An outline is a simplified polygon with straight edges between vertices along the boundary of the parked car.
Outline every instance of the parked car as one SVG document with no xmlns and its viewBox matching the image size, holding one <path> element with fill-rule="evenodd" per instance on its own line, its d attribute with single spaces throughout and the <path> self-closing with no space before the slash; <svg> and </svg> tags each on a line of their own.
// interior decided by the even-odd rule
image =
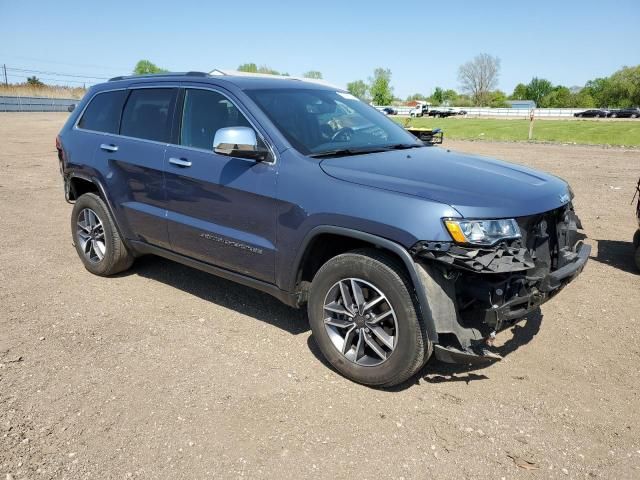
<svg viewBox="0 0 640 480">
<path fill-rule="evenodd" d="M 450 116 L 454 116 L 458 114 L 453 108 L 437 108 L 429 110 L 428 115 L 431 116 L 439 118 L 445 118 Z"/>
<path fill-rule="evenodd" d="M 391 386 L 407 380 L 435 354 L 439 359 L 467 364 L 501 358 L 490 346 L 497 331 L 505 330 L 559 292 L 583 270 L 591 248 L 576 237 L 580 224 L 572 205 L 573 194 L 566 182 L 555 176 L 504 162 L 450 151 L 427 145 L 347 92 L 314 83 L 288 79 L 189 73 L 116 78 L 90 88 L 57 137 L 56 145 L 67 201 L 74 203 L 69 224 L 77 253 L 87 271 L 104 277 L 127 270 L 139 255 L 158 255 L 266 292 L 293 307 L 306 307 L 314 339 L 320 351 L 341 374 L 366 385 Z"/>
<path fill-rule="evenodd" d="M 604 118 L 608 116 L 609 115 L 609 111 L 608 110 L 598 109 L 589 109 L 591 110 L 586 110 L 582 112 L 574 113 L 574 117 L 583 118 L 581 117 L 590 118 L 588 117 L 594 118 L 592 117 Z"/>
<path fill-rule="evenodd" d="M 623 109 L 611 110 L 608 115 L 611 118 L 640 118 L 640 108 L 629 108 L 627 109 Z"/>
<path fill-rule="evenodd" d="M 397 110 L 394 109 L 390 107 L 386 107 L 381 110 L 385 115 L 397 115 Z"/>
</svg>

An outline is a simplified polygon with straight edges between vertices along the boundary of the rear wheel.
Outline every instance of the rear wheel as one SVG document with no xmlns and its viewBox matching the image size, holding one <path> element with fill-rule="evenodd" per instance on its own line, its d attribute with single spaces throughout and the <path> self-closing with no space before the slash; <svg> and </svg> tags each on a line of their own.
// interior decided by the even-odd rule
<svg viewBox="0 0 640 480">
<path fill-rule="evenodd" d="M 94 193 L 87 193 L 78 198 L 74 206 L 71 217 L 71 230 L 77 253 L 87 270 L 97 275 L 106 276 L 118 273 L 128 269 L 133 264 L 133 256 L 127 249 L 122 241 L 112 218 L 104 201 Z"/>
<path fill-rule="evenodd" d="M 387 387 L 401 383 L 414 374 L 426 361 L 431 351 L 424 324 L 418 313 L 410 284 L 401 266 L 391 257 L 377 251 L 368 249 L 351 252 L 334 257 L 322 266 L 315 276 L 311 285 L 308 308 L 309 319 L 315 341 L 326 359 L 343 375 L 352 380 L 366 385 Z"/>
</svg>

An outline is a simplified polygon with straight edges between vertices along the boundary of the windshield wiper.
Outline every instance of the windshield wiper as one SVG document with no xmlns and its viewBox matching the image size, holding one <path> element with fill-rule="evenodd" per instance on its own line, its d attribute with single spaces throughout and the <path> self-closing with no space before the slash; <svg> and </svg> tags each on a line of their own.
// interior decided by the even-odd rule
<svg viewBox="0 0 640 480">
<path fill-rule="evenodd" d="M 352 156 L 371 153 L 376 153 L 388 151 L 422 147 L 425 145 L 416 144 L 403 143 L 399 144 L 364 148 L 347 148 L 331 150 L 312 154 L 308 156 L 312 158 L 317 158 L 333 156 Z"/>
<path fill-rule="evenodd" d="M 424 144 L 404 143 L 399 143 L 401 144 L 396 144 L 384 147 L 386 151 L 387 150 L 398 150 L 416 148 L 420 148 L 425 146 Z"/>
<path fill-rule="evenodd" d="M 333 156 L 352 156 L 364 154 L 382 152 L 388 150 L 383 147 L 377 147 L 375 148 L 354 148 L 338 149 L 321 152 L 312 154 L 307 156 L 313 158 L 317 158 Z"/>
</svg>

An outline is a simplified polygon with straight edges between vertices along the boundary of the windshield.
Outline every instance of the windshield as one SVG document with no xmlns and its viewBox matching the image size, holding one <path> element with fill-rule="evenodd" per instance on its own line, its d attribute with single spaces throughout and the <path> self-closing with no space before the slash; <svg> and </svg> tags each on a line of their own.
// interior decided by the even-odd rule
<svg viewBox="0 0 640 480">
<path fill-rule="evenodd" d="M 367 152 L 405 146 L 410 147 L 423 146 L 422 142 L 378 111 L 348 93 L 317 89 L 271 89 L 267 90 L 251 90 L 246 92 L 258 105 L 293 146 L 303 154 L 316 156 L 333 152 L 337 154 L 347 153 Z"/>
</svg>

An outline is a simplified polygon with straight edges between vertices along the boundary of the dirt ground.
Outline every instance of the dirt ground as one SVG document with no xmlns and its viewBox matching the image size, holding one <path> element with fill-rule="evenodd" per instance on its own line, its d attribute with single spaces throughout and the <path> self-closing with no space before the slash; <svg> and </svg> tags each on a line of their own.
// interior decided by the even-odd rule
<svg viewBox="0 0 640 480">
<path fill-rule="evenodd" d="M 302 312 L 290 309 L 267 295 L 152 256 L 138 261 L 130 272 L 114 278 L 98 278 L 85 271 L 72 246 L 69 225 L 71 206 L 65 203 L 53 142 L 67 114 L 0 114 L 0 468 L 0 479 L 112 479 L 299 478 L 418 479 L 640 478 L 640 275 L 634 270 L 630 243 L 635 229 L 634 209 L 629 203 L 640 172 L 640 150 L 498 143 L 446 142 L 445 147 L 490 155 L 549 171 L 570 181 L 576 195 L 575 204 L 594 250 L 582 276 L 526 322 L 498 336 L 505 359 L 487 368 L 471 370 L 431 362 L 409 383 L 391 391 L 371 389 L 343 379 L 321 361 Z"/>
</svg>

